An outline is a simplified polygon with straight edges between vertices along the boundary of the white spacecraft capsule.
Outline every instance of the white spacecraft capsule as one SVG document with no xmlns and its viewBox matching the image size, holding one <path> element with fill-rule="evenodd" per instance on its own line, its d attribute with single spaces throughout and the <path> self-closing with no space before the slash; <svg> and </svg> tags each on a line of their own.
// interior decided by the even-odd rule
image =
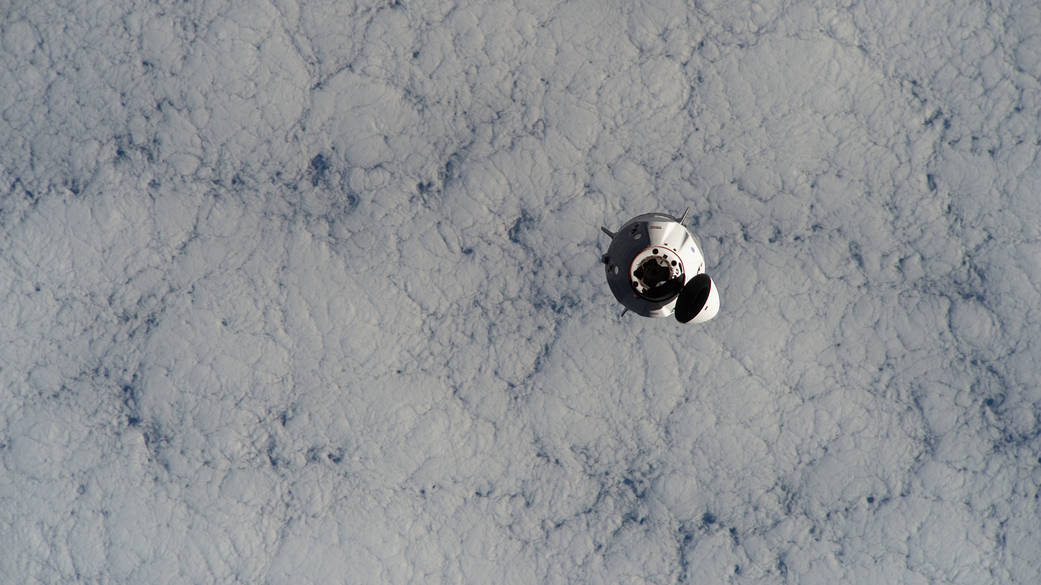
<svg viewBox="0 0 1041 585">
<path fill-rule="evenodd" d="M 603 226 L 602 231 L 612 238 L 607 253 L 601 258 L 605 265 L 607 281 L 615 297 L 627 309 L 645 317 L 666 317 L 674 314 L 679 322 L 707 322 L 719 312 L 719 296 L 715 284 L 705 272 L 705 260 L 695 237 L 682 225 L 687 211 L 679 218 L 663 213 L 646 213 L 629 220 L 614 233 Z"/>
</svg>

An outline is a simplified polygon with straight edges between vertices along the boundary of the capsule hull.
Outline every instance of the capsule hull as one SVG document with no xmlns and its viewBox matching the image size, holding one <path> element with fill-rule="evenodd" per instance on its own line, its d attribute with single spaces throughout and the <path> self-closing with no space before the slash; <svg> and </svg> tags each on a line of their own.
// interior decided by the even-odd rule
<svg viewBox="0 0 1041 585">
<path fill-rule="evenodd" d="M 687 286 L 697 275 L 704 274 L 705 263 L 701 248 L 692 233 L 683 226 L 679 219 L 665 213 L 646 213 L 625 222 L 616 232 L 602 230 L 613 238 L 603 258 L 608 284 L 616 299 L 628 310 L 646 317 L 666 317 L 677 312 L 677 301 L 704 300 L 698 307 L 690 307 L 691 302 L 681 303 L 687 321 L 702 322 L 712 318 L 719 309 L 719 296 L 710 278 L 707 282 L 708 289 L 704 290 L 706 276 L 699 280 L 700 286 L 698 292 Z"/>
</svg>

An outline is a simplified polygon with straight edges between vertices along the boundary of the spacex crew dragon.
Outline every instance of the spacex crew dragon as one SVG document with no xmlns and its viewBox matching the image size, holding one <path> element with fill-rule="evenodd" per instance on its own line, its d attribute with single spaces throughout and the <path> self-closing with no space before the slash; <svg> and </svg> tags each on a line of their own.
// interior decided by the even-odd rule
<svg viewBox="0 0 1041 585">
<path fill-rule="evenodd" d="M 601 259 L 605 265 L 607 281 L 616 299 L 628 310 L 647 317 L 665 317 L 674 314 L 679 322 L 707 322 L 718 313 L 720 300 L 716 286 L 705 272 L 705 262 L 700 247 L 692 234 L 682 225 L 687 211 L 679 218 L 663 213 L 646 213 L 629 220 L 614 233 L 603 226 L 602 231 L 612 239 L 607 252 Z"/>
</svg>

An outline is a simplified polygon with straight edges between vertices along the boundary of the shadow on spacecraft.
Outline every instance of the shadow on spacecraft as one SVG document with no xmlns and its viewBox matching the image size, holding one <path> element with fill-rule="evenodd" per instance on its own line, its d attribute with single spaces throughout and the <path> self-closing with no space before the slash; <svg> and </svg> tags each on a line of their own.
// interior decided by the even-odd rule
<svg viewBox="0 0 1041 585">
<path fill-rule="evenodd" d="M 704 272 L 705 262 L 700 247 L 692 234 L 682 225 L 687 211 L 679 218 L 663 213 L 648 213 L 639 215 L 626 222 L 616 232 L 600 227 L 612 239 L 607 252 L 602 256 L 608 283 L 614 296 L 625 308 L 621 315 L 631 311 L 646 317 L 666 317 L 673 314 L 678 321 L 700 323 L 712 319 L 719 311 L 719 296 L 714 281 Z"/>
</svg>

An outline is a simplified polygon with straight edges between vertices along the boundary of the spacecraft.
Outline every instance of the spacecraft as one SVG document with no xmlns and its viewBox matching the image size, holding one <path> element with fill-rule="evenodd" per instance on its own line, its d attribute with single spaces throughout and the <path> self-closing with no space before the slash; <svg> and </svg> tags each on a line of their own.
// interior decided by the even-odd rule
<svg viewBox="0 0 1041 585">
<path fill-rule="evenodd" d="M 614 232 L 602 227 L 602 231 L 612 239 L 608 249 L 602 257 L 609 286 L 616 299 L 626 308 L 621 314 L 631 311 L 646 317 L 666 317 L 673 314 L 678 321 L 700 323 L 712 319 L 719 311 L 719 296 L 715 284 L 705 272 L 705 263 L 701 248 L 691 232 L 682 225 L 687 213 L 678 218 L 664 213 L 645 213 L 632 218 Z"/>
</svg>

